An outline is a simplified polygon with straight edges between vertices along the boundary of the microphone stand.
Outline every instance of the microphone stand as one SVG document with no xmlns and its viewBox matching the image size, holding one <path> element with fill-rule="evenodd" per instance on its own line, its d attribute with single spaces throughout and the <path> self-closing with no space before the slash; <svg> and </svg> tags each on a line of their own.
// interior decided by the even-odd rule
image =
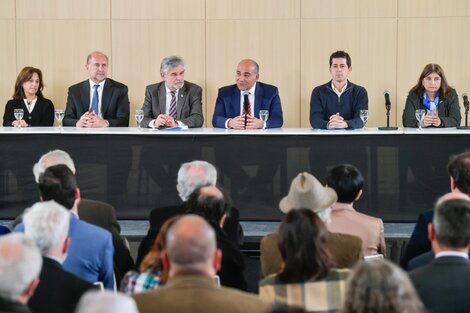
<svg viewBox="0 0 470 313">
<path fill-rule="evenodd" d="M 459 129 L 463 129 L 466 130 L 470 129 L 470 126 L 468 126 L 468 119 L 469 107 L 468 104 L 465 108 L 465 126 L 459 126 L 455 128 Z"/>
<path fill-rule="evenodd" d="M 397 127 L 390 127 L 390 105 L 388 105 L 386 106 L 387 112 L 386 111 L 387 122 L 387 126 L 385 127 L 380 127 L 377 129 L 382 130 L 396 130 L 399 128 Z"/>
</svg>

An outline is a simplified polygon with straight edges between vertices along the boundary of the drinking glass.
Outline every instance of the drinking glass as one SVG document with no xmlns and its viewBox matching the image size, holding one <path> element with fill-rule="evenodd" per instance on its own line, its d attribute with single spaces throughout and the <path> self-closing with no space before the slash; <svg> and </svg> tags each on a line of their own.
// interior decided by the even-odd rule
<svg viewBox="0 0 470 313">
<path fill-rule="evenodd" d="M 363 122 L 363 128 L 361 129 L 366 130 L 366 125 L 368 118 L 368 110 L 360 110 L 360 117 Z"/>
<path fill-rule="evenodd" d="M 64 117 L 65 113 L 63 109 L 55 109 L 55 118 L 58 122 L 58 126 L 61 127 L 62 127 L 62 121 Z"/>
<path fill-rule="evenodd" d="M 264 125 L 266 125 L 266 123 L 269 117 L 269 111 L 267 110 L 260 110 L 259 113 L 260 119 L 262 120 Z"/>
<path fill-rule="evenodd" d="M 23 118 L 24 114 L 24 110 L 22 109 L 14 109 L 14 116 L 17 121 L 21 121 Z M 19 124 L 18 127 L 20 127 Z"/>
<path fill-rule="evenodd" d="M 422 126 L 425 114 L 425 110 L 423 109 L 417 109 L 415 112 L 415 116 L 418 121 L 419 128 L 418 129 L 418 130 L 422 130 Z"/>
<path fill-rule="evenodd" d="M 144 117 L 144 113 L 143 110 L 135 110 L 135 117 L 137 124 L 138 128 L 141 129 L 141 121 L 142 121 Z"/>
</svg>

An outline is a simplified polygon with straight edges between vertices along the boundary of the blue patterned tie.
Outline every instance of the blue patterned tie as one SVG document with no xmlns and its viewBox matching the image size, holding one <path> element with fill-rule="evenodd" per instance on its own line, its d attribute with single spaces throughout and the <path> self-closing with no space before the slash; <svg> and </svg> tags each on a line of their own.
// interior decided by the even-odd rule
<svg viewBox="0 0 470 313">
<path fill-rule="evenodd" d="M 99 98 L 98 89 L 99 85 L 97 84 L 93 86 L 94 88 L 93 99 L 92 97 L 91 111 L 96 112 L 94 113 L 99 114 L 99 110 L 98 106 L 99 102 Z"/>
<path fill-rule="evenodd" d="M 171 99 L 169 111 L 169 115 L 175 120 L 176 120 L 177 113 L 176 110 L 176 93 L 175 91 L 171 91 Z"/>
</svg>

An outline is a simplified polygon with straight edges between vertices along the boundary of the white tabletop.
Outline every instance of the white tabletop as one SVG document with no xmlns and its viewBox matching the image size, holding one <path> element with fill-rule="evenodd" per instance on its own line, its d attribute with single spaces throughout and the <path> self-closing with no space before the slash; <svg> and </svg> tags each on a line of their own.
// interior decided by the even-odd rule
<svg viewBox="0 0 470 313">
<path fill-rule="evenodd" d="M 194 128 L 186 130 L 159 130 L 146 128 L 140 129 L 133 127 L 124 127 L 96 128 L 90 129 L 86 128 L 66 127 L 61 128 L 57 127 L 29 127 L 25 128 L 5 127 L 0 127 L 0 134 L 51 134 L 84 135 L 91 134 L 128 135 L 157 135 L 161 136 L 170 135 L 240 135 L 319 135 L 323 136 L 340 135 L 401 135 L 405 134 L 420 135 L 438 134 L 445 135 L 449 134 L 454 135 L 462 134 L 466 135 L 470 134 L 470 130 L 462 130 L 454 128 L 428 128 L 420 130 L 416 128 L 400 128 L 396 130 L 386 131 L 375 128 L 348 130 L 326 130 L 303 128 L 280 128 L 261 130 L 240 130 L 213 128 Z"/>
</svg>

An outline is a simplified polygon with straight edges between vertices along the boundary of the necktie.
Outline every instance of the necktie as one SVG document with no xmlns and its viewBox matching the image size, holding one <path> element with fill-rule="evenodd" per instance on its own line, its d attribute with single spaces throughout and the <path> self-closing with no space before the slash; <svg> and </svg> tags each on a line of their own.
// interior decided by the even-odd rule
<svg viewBox="0 0 470 313">
<path fill-rule="evenodd" d="M 169 115 L 174 119 L 176 120 L 177 113 L 176 108 L 176 93 L 175 91 L 171 91 L 171 99 L 169 111 Z"/>
<path fill-rule="evenodd" d="M 99 107 L 98 109 L 99 100 L 98 89 L 99 85 L 97 84 L 92 87 L 94 87 L 94 91 L 92 100 L 91 109 L 90 111 L 92 111 L 96 113 L 97 114 L 99 114 Z"/>
<path fill-rule="evenodd" d="M 246 96 L 245 94 L 247 106 L 246 107 L 246 112 L 243 112 L 246 114 L 251 116 L 251 106 L 249 96 L 249 94 L 247 94 Z"/>
</svg>

